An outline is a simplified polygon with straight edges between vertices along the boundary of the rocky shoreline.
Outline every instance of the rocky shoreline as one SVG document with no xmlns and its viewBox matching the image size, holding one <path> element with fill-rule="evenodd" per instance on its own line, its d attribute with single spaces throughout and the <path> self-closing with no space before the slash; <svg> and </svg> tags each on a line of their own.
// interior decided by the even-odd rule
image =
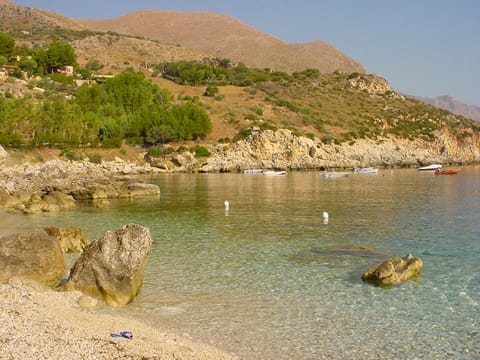
<svg viewBox="0 0 480 360">
<path fill-rule="evenodd" d="M 249 135 L 241 141 L 207 146 L 210 156 L 197 159 L 191 151 L 186 150 L 179 152 L 171 148 L 161 156 L 143 155 L 136 163 L 130 163 L 118 158 L 113 161 L 91 162 L 87 159 L 79 161 L 62 160 L 56 159 L 34 164 L 30 163 L 20 164 L 10 162 L 8 154 L 0 145 L 0 207 L 6 208 L 10 211 L 28 214 L 40 212 L 74 209 L 77 201 L 93 201 L 96 207 L 108 206 L 108 199 L 142 196 L 159 195 L 161 190 L 156 185 L 138 182 L 138 175 L 155 174 L 169 172 L 211 173 L 218 172 L 240 172 L 250 169 L 268 169 L 302 171 L 310 170 L 349 169 L 371 166 L 383 168 L 416 167 L 435 163 L 460 165 L 480 163 L 480 137 L 473 134 L 460 140 L 445 130 L 438 131 L 434 141 L 399 139 L 400 138 L 362 139 L 342 144 L 324 144 L 320 141 L 297 135 L 286 129 L 260 131 L 258 127 L 253 127 Z"/>
</svg>

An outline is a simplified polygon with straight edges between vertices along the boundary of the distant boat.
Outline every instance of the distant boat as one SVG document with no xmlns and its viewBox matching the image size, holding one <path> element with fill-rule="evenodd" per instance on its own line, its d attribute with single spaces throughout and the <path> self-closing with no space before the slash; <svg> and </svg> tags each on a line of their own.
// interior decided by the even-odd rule
<svg viewBox="0 0 480 360">
<path fill-rule="evenodd" d="M 347 177 L 351 175 L 351 173 L 349 172 L 324 172 L 320 175 L 324 178 L 332 178 Z"/>
<path fill-rule="evenodd" d="M 420 171 L 434 171 L 441 168 L 443 166 L 439 164 L 433 164 L 428 166 L 420 167 L 417 169 Z"/>
<path fill-rule="evenodd" d="M 433 172 L 437 175 L 451 175 L 459 173 L 461 170 L 457 168 L 453 169 L 438 169 Z"/>
<path fill-rule="evenodd" d="M 263 174 L 269 176 L 281 176 L 286 174 L 286 171 L 281 170 L 279 171 L 270 170 L 267 170 L 263 171 Z"/>
<path fill-rule="evenodd" d="M 369 167 L 365 167 L 363 168 L 356 169 L 355 168 L 354 173 L 363 174 L 378 174 L 378 170 L 377 168 Z"/>
<path fill-rule="evenodd" d="M 243 173 L 250 174 L 258 174 L 263 172 L 263 170 L 261 169 L 247 169 L 243 170 Z"/>
</svg>

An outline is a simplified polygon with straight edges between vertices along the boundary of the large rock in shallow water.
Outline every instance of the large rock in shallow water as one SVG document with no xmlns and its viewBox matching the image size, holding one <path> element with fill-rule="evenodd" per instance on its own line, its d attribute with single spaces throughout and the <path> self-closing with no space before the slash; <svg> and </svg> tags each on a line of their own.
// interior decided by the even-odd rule
<svg viewBox="0 0 480 360">
<path fill-rule="evenodd" d="M 43 231 L 35 230 L 6 236 L 0 239 L 0 281 L 6 281 L 13 276 L 19 276 L 33 279 L 51 287 L 57 286 L 66 272 L 66 267 L 63 252 L 58 241 Z"/>
<path fill-rule="evenodd" d="M 388 260 L 377 266 L 372 267 L 362 275 L 362 279 L 365 281 L 380 285 L 387 286 L 394 285 L 419 275 L 423 266 L 423 263 L 421 259 L 417 258 L 411 254 L 409 254 L 402 258 L 393 258 Z"/>
<path fill-rule="evenodd" d="M 106 232 L 100 239 L 91 243 L 76 262 L 70 271 L 70 275 L 65 285 L 66 290 L 79 290 L 88 295 L 102 299 L 109 305 L 120 306 L 130 303 L 140 291 L 142 285 L 147 256 L 151 247 L 152 239 L 149 229 L 137 224 L 129 224 L 119 230 Z"/>
</svg>

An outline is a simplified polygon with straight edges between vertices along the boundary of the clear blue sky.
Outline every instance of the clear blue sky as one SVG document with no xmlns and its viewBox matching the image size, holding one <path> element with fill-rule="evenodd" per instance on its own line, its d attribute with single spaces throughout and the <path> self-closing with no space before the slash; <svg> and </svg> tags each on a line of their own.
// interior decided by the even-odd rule
<svg viewBox="0 0 480 360">
<path fill-rule="evenodd" d="M 79 1 L 63 0 L 12 0 L 19 5 L 46 9 L 73 18 L 113 18 L 134 11 L 147 9 L 170 10 L 209 10 L 229 15 L 264 32 L 288 42 L 305 42 L 313 40 L 324 40 L 362 64 L 368 72 L 380 74 L 386 78 L 394 90 L 413 95 L 433 97 L 441 95 L 449 95 L 468 104 L 480 106 L 480 0 L 405 0 L 401 1 L 371 0 L 161 0 L 83 0 Z"/>
</svg>

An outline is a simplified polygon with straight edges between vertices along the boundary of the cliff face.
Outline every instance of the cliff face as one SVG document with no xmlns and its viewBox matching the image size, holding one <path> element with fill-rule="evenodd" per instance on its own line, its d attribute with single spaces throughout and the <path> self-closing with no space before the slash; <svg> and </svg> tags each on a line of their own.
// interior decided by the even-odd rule
<svg viewBox="0 0 480 360">
<path fill-rule="evenodd" d="M 245 139 L 234 144 L 225 145 L 217 145 L 212 151 L 212 155 L 206 162 L 199 166 L 199 172 L 213 172 L 217 171 L 234 172 L 254 168 L 268 168 L 298 170 L 316 170 L 332 168 L 348 168 L 369 166 L 390 167 L 412 167 L 432 163 L 457 164 L 478 162 L 480 154 L 480 138 L 473 134 L 465 138 L 460 142 L 447 131 L 439 132 L 436 140 L 432 142 L 417 140 L 412 141 L 404 139 L 356 140 L 353 144 L 336 145 L 332 144 L 326 145 L 304 137 L 299 137 L 293 134 L 288 130 L 283 129 L 275 131 L 268 130 L 263 132 L 255 131 Z"/>
</svg>

